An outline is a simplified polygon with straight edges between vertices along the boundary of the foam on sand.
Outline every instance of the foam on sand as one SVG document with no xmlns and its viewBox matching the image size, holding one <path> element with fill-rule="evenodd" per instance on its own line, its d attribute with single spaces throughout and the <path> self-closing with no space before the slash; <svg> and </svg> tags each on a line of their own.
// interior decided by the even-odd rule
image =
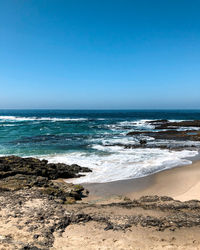
<svg viewBox="0 0 200 250">
<path fill-rule="evenodd" d="M 189 157 L 193 157 L 199 153 L 196 151 L 185 150 L 179 151 L 175 151 L 155 149 L 125 149 L 119 146 L 110 146 L 96 145 L 96 149 L 101 151 L 105 150 L 105 154 L 95 153 L 90 154 L 88 153 L 75 152 L 64 154 L 60 154 L 52 155 L 41 157 L 47 159 L 49 162 L 56 163 L 60 162 L 68 164 L 78 164 L 83 167 L 87 167 L 91 168 L 94 172 L 87 174 L 83 177 L 73 180 L 72 179 L 73 183 L 99 183 L 108 182 L 126 179 L 136 178 L 146 176 L 160 171 L 178 166 L 190 164 L 193 162 L 185 158 Z"/>
</svg>

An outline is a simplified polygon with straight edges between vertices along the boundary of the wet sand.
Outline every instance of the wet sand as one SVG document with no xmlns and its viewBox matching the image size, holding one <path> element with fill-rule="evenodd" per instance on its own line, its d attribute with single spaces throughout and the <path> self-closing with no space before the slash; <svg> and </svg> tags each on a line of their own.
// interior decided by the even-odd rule
<svg viewBox="0 0 200 250">
<path fill-rule="evenodd" d="M 185 166 L 178 167 L 160 172 L 146 177 L 135 179 L 125 180 L 106 183 L 83 184 L 83 186 L 89 190 L 90 194 L 88 199 L 103 198 L 110 198 L 114 196 L 124 196 L 128 197 L 132 199 L 137 198 L 143 195 L 163 195 L 170 196 L 174 198 L 182 201 L 194 199 L 200 199 L 200 161 L 197 161 L 192 164 Z"/>
<path fill-rule="evenodd" d="M 116 206 L 116 207 L 108 205 L 124 201 L 126 197 L 131 199 L 138 198 L 144 195 L 159 195 L 170 196 L 177 200 L 185 201 L 195 199 L 200 199 L 200 160 L 190 165 L 179 167 L 164 171 L 142 178 L 105 183 L 95 184 L 83 184 L 90 192 L 90 196 L 82 201 L 87 204 L 93 203 L 91 207 L 86 207 L 85 212 L 95 213 L 95 215 L 104 216 L 107 214 L 109 218 L 119 218 L 121 213 L 123 216 L 122 223 L 127 216 L 139 214 L 152 216 L 158 219 L 163 216 L 166 218 L 170 215 L 172 218 L 178 214 L 179 210 L 175 210 L 174 214 L 169 211 L 161 211 L 155 208 L 149 211 L 150 207 L 145 209 L 141 208 L 122 209 L 122 207 Z M 160 230 L 150 227 L 133 226 L 127 230 L 123 231 L 113 230 L 105 231 L 102 225 L 94 222 L 90 222 L 84 225 L 70 225 L 64 233 L 62 238 L 55 239 L 54 247 L 56 248 L 61 245 L 70 244 L 69 249 L 133 249 L 144 250 L 154 249 L 158 250 L 165 249 L 179 249 L 181 250 L 200 249 L 199 232 L 199 226 L 193 227 L 184 227 L 173 229 Z M 103 207 L 102 204 L 109 204 Z"/>
</svg>

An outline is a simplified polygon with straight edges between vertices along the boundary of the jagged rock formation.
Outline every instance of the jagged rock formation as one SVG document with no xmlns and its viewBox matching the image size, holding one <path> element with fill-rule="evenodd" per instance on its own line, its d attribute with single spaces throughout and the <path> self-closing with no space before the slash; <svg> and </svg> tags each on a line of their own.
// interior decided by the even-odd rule
<svg viewBox="0 0 200 250">
<path fill-rule="evenodd" d="M 90 169 L 81 167 L 75 164 L 71 165 L 61 164 L 62 163 L 55 164 L 49 163 L 45 160 L 41 160 L 33 158 L 23 158 L 15 156 L 9 156 L 7 157 L 0 157 L 0 191 L 15 191 L 23 189 L 36 189 L 42 193 L 47 194 L 56 198 L 62 202 L 75 202 L 75 200 L 80 200 L 83 195 L 84 188 L 80 185 L 74 185 L 70 183 L 67 183 L 62 180 L 58 180 L 58 178 L 71 178 L 83 176 L 78 173 L 88 172 L 92 171 Z"/>
<path fill-rule="evenodd" d="M 187 121 L 171 122 L 167 120 L 157 120 L 148 122 L 150 124 L 155 125 L 155 129 L 176 129 L 182 127 L 199 127 L 200 129 L 200 120 Z"/>
<path fill-rule="evenodd" d="M 136 131 L 130 132 L 127 134 L 128 136 L 143 135 L 152 137 L 156 139 L 160 139 L 177 140 L 185 140 L 196 141 L 200 141 L 200 131 L 194 130 L 179 131 L 173 130 L 169 130 L 165 131 L 145 131 Z"/>
</svg>

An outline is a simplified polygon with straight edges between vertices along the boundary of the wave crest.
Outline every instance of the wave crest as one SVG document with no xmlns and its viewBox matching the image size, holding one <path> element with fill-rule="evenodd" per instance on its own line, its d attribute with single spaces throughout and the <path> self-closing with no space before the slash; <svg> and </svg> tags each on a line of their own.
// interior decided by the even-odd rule
<svg viewBox="0 0 200 250">
<path fill-rule="evenodd" d="M 0 116 L 0 120 L 9 121 L 85 121 L 89 119 L 86 118 L 61 118 L 45 117 L 26 117 L 10 116 Z"/>
</svg>

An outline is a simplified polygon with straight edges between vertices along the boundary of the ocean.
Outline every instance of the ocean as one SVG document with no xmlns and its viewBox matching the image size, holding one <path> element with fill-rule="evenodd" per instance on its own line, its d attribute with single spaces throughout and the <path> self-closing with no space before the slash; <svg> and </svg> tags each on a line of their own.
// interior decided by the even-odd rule
<svg viewBox="0 0 200 250">
<path fill-rule="evenodd" d="M 145 122 L 151 120 L 164 119 L 180 121 L 183 120 L 200 120 L 200 110 L 0 110 L 0 155 L 16 155 L 24 157 L 36 157 L 42 159 L 46 159 L 50 162 L 59 162 L 69 164 L 77 163 L 81 166 L 91 168 L 93 171 L 85 176 L 73 181 L 75 183 L 100 183 L 146 176 L 163 170 L 191 163 L 193 158 L 198 155 L 198 146 L 200 149 L 200 142 L 185 141 L 177 142 L 162 140 L 154 142 L 154 138 L 150 137 L 145 137 L 149 144 L 178 143 L 184 145 L 195 145 L 196 147 L 192 150 L 185 149 L 181 150 L 176 150 L 162 149 L 158 147 L 154 148 L 126 148 L 125 145 L 133 145 L 139 142 L 140 139 L 144 139 L 143 135 L 135 136 L 126 136 L 129 131 L 139 131 L 154 130 L 154 126 Z M 182 130 L 187 129 L 183 127 Z"/>
</svg>

